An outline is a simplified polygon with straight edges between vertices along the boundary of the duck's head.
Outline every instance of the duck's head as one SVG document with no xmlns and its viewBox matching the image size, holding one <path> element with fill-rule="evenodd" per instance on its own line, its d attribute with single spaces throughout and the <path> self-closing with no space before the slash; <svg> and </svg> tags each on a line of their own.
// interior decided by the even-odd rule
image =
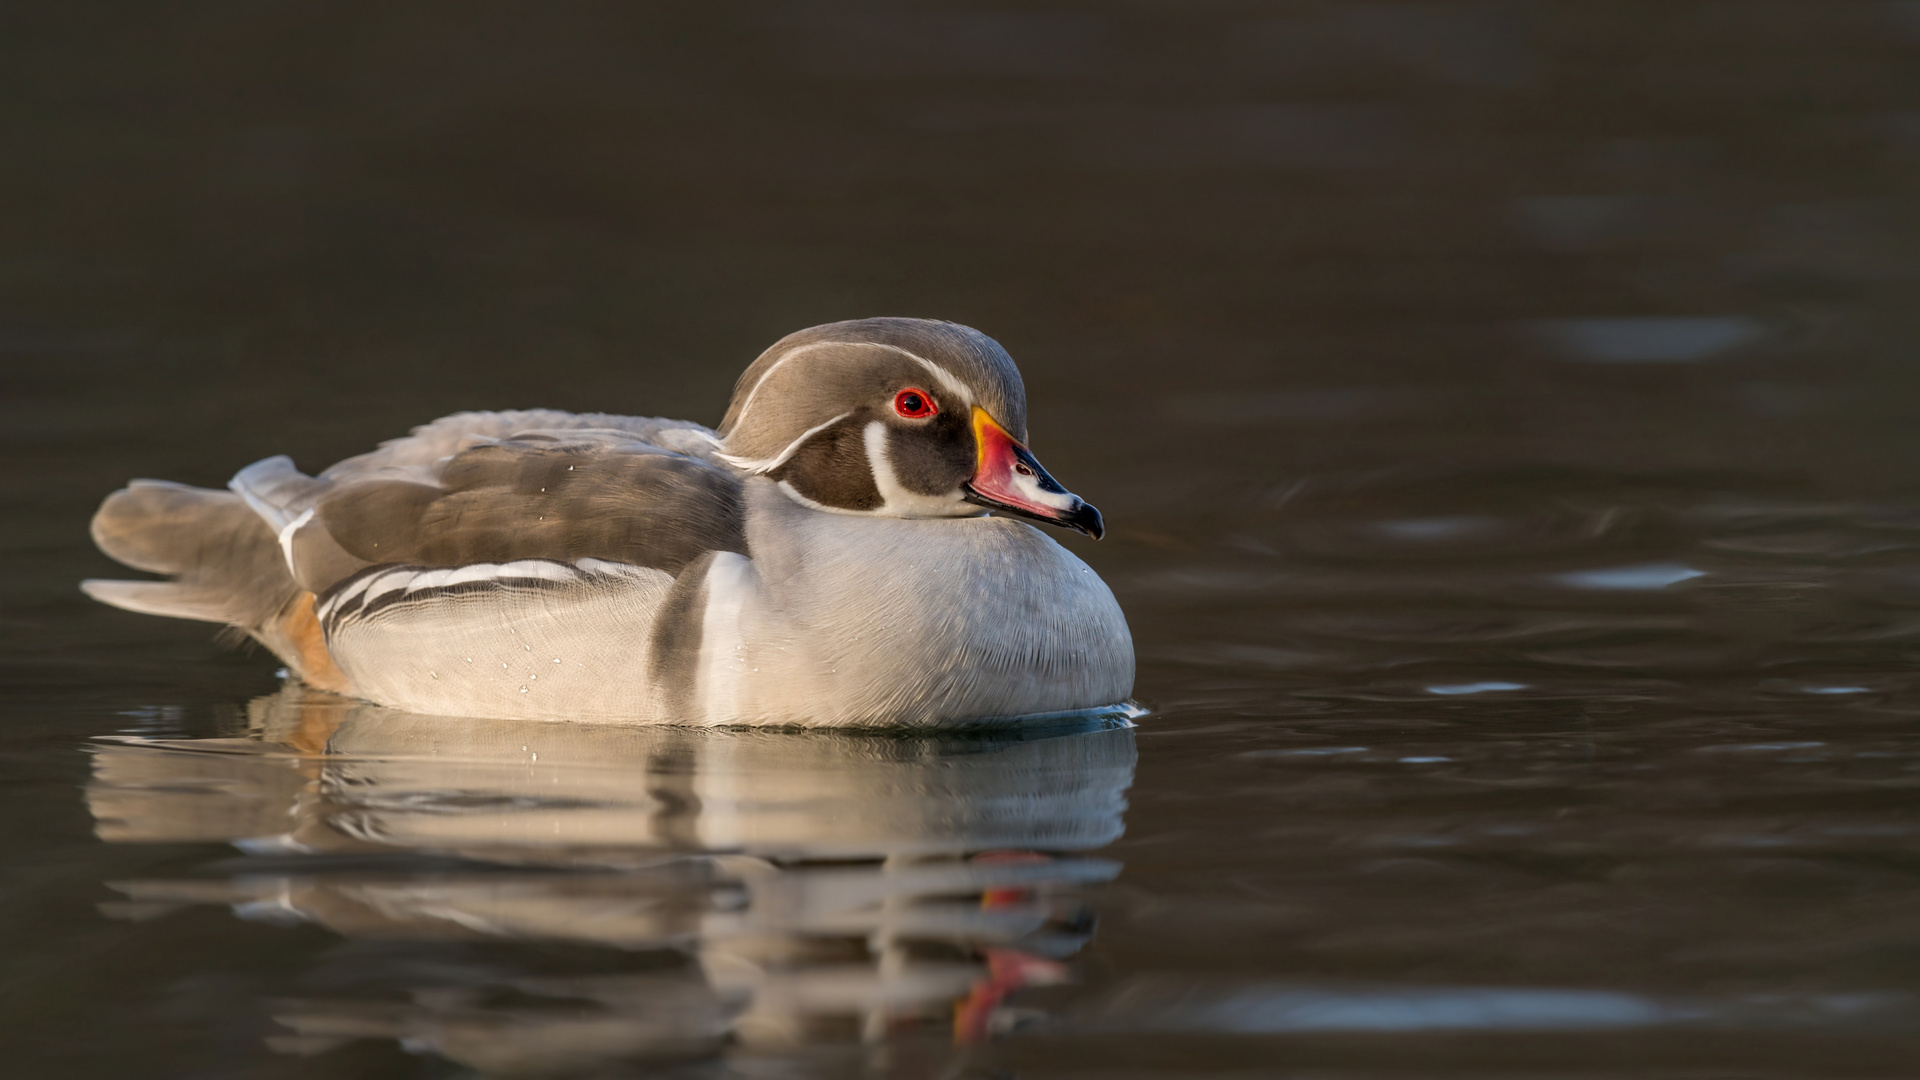
<svg viewBox="0 0 1920 1080">
<path fill-rule="evenodd" d="M 821 325 L 789 335 L 764 352 L 741 376 L 722 424 L 723 456 L 739 468 L 774 479 L 791 498 L 818 509 L 844 513 L 911 518 L 978 516 L 985 508 L 1078 530 L 1098 539 L 1104 531 L 1100 513 L 1054 480 L 1026 448 L 1026 409 L 1023 382 L 1012 360 L 997 342 L 971 328 L 948 322 L 900 318 L 874 318 Z"/>
</svg>

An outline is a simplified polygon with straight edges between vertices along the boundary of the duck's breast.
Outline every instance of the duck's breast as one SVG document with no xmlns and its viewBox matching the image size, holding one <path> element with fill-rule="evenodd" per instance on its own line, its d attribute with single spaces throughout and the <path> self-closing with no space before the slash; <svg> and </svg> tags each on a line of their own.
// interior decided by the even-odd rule
<svg viewBox="0 0 1920 1080">
<path fill-rule="evenodd" d="M 1131 692 L 1135 664 L 1130 633 L 1113 593 L 1091 568 L 1043 532 L 1022 522 L 998 518 L 908 520 L 828 514 L 798 506 L 760 482 L 749 483 L 748 537 L 753 575 L 731 583 L 737 641 L 709 641 L 706 701 L 733 715 L 713 722 L 938 726 L 1094 708 L 1123 702 Z"/>
</svg>

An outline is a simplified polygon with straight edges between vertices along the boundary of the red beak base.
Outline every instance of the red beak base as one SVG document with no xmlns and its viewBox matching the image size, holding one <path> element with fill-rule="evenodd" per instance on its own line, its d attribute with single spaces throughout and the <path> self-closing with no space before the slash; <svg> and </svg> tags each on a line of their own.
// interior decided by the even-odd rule
<svg viewBox="0 0 1920 1080">
<path fill-rule="evenodd" d="M 1064 488 L 1048 474 L 1031 453 L 982 409 L 973 408 L 973 425 L 977 447 L 976 473 L 963 487 L 969 503 L 1045 523 L 1075 529 L 1097 540 L 1104 536 L 1104 525 L 1098 510 Z"/>
</svg>

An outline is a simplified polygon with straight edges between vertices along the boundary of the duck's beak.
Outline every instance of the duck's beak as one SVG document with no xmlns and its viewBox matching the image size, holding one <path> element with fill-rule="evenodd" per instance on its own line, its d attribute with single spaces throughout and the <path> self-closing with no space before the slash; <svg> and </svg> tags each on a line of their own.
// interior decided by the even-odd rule
<svg viewBox="0 0 1920 1080">
<path fill-rule="evenodd" d="M 1056 482 L 1023 445 L 1019 443 L 985 411 L 976 406 L 971 414 L 977 449 L 976 472 L 963 486 L 967 502 L 1046 523 L 1073 528 L 1097 540 L 1105 534 L 1100 512 Z"/>
</svg>

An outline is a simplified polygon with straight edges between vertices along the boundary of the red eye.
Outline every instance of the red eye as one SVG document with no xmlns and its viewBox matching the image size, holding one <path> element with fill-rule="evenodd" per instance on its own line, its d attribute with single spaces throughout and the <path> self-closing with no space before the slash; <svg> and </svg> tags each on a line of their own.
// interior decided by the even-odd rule
<svg viewBox="0 0 1920 1080">
<path fill-rule="evenodd" d="M 937 406 L 929 395 L 916 388 L 909 388 L 898 393 L 894 400 L 894 408 L 901 417 L 916 419 L 930 417 L 938 412 Z"/>
</svg>

